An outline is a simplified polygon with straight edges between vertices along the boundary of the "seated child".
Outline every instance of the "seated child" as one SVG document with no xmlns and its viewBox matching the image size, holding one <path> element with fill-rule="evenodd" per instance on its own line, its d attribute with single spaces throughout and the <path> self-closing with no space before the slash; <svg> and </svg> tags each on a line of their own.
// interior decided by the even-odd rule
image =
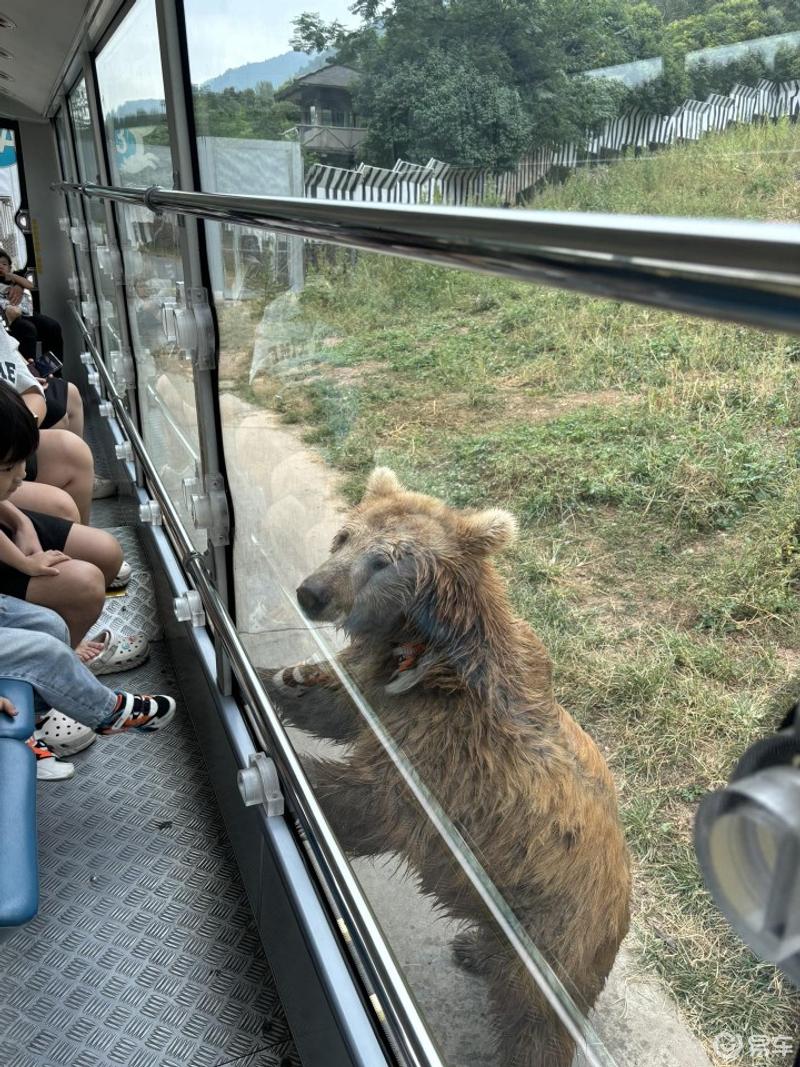
<svg viewBox="0 0 800 1067">
<path fill-rule="evenodd" d="M 36 450 L 40 434 L 35 421 L 21 397 L 7 385 L 0 383 L 0 592 L 56 610 L 68 624 L 73 645 L 77 645 L 100 615 L 107 586 L 118 573 L 122 563 L 122 551 L 116 539 L 107 532 L 90 528 L 66 519 L 16 507 L 12 499 L 24 481 L 26 461 Z"/>
<path fill-rule="evenodd" d="M 161 729 L 173 719 L 176 703 L 169 695 L 148 696 L 108 689 L 82 664 L 69 647 L 69 634 L 63 621 L 52 611 L 0 593 L 0 676 L 29 683 L 34 689 L 37 718 L 42 719 L 51 707 L 56 706 L 77 721 L 85 732 L 105 736 L 133 730 L 146 733 Z M 57 759 L 45 742 L 35 735 L 29 743 L 37 759 L 37 779 L 53 780 L 72 777 L 74 766 Z M 0 711 L 13 716 L 17 712 L 8 701 L 0 701 Z"/>
</svg>

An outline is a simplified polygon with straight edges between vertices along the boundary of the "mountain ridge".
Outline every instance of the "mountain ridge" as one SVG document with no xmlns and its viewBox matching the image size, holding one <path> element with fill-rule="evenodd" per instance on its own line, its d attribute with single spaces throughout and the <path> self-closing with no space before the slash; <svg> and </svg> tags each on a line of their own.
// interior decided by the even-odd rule
<svg viewBox="0 0 800 1067">
<path fill-rule="evenodd" d="M 270 82 L 275 90 L 285 82 L 301 73 L 308 73 L 326 64 L 328 52 L 313 56 L 300 52 L 289 51 L 278 56 L 255 62 L 251 62 L 226 70 L 221 74 L 202 83 L 202 88 L 217 92 L 230 88 L 238 90 L 251 89 L 261 82 Z"/>
</svg>

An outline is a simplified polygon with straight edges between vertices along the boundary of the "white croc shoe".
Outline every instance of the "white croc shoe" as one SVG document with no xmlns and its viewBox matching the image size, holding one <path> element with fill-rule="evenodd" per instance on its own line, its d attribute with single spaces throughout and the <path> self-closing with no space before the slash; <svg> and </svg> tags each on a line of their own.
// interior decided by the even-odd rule
<svg viewBox="0 0 800 1067">
<path fill-rule="evenodd" d="M 150 650 L 148 639 L 142 634 L 117 636 L 107 629 L 86 639 L 103 645 L 102 650 L 98 655 L 85 663 L 86 667 L 97 676 L 126 671 L 139 666 L 147 660 Z"/>
<path fill-rule="evenodd" d="M 44 741 L 57 757 L 66 757 L 74 755 L 89 747 L 96 740 L 97 735 L 93 729 L 75 721 L 62 713 L 51 709 L 37 728 L 35 736 L 38 741 Z"/>
</svg>

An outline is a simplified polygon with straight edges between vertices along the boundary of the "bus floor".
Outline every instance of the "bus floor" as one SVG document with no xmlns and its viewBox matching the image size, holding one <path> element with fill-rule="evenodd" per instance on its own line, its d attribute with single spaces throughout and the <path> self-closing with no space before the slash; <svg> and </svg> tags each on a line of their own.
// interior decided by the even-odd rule
<svg viewBox="0 0 800 1067">
<path fill-rule="evenodd" d="M 299 1067 L 299 1061 L 236 867 L 199 747 L 181 700 L 170 658 L 156 617 L 152 585 L 138 541 L 136 508 L 123 497 L 95 503 L 93 523 L 118 533 L 136 574 L 125 596 L 109 600 L 100 624 L 120 630 L 143 628 L 153 639 L 150 659 L 139 669 L 103 679 L 108 685 L 143 692 L 174 692 L 179 710 L 171 727 L 153 735 L 101 738 L 74 758 L 75 776 L 68 781 L 38 783 L 38 825 L 41 890 L 39 916 L 0 943 L 0 1063 L 7 1067 L 260 1067 Z"/>
</svg>

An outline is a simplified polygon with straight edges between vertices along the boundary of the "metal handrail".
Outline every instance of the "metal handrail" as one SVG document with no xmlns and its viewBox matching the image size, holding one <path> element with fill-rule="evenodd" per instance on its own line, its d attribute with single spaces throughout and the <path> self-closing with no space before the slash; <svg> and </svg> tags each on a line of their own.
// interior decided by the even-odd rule
<svg viewBox="0 0 800 1067">
<path fill-rule="evenodd" d="M 75 306 L 71 308 L 108 394 L 117 418 L 141 464 L 151 492 L 161 508 L 164 523 L 171 535 L 182 565 L 198 593 L 216 637 L 224 647 L 245 698 L 260 717 L 269 737 L 269 755 L 274 759 L 293 811 L 304 829 L 354 944 L 359 948 L 360 961 L 378 999 L 392 1038 L 408 1067 L 445 1067 L 367 900 L 334 833 L 325 816 L 279 718 L 272 705 L 238 635 L 235 625 L 211 580 L 202 555 L 195 549 L 106 365 Z"/>
<path fill-rule="evenodd" d="M 800 225 L 772 223 L 546 211 L 429 207 L 278 197 L 262 197 L 168 190 L 157 187 L 142 189 L 62 182 L 52 187 L 65 192 L 228 223 L 268 229 L 289 235 L 549 285 L 606 298 L 625 300 L 708 317 L 800 333 Z"/>
</svg>

